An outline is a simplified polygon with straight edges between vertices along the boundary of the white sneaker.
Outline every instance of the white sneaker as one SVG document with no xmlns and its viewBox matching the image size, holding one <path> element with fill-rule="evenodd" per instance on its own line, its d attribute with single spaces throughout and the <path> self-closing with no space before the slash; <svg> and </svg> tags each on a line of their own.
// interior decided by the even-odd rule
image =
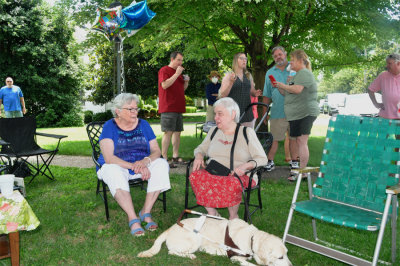
<svg viewBox="0 0 400 266">
<path fill-rule="evenodd" d="M 290 164 L 291 170 L 294 169 L 299 169 L 299 161 L 291 161 Z"/>
<path fill-rule="evenodd" d="M 275 165 L 273 160 L 270 161 L 270 159 L 265 167 L 264 165 L 265 170 L 269 172 L 275 169 Z"/>
</svg>

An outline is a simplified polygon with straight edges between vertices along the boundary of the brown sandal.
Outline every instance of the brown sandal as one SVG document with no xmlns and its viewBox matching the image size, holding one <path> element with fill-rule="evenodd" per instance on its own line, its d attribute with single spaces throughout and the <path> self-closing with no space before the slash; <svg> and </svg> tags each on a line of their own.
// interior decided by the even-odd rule
<svg viewBox="0 0 400 266">
<path fill-rule="evenodd" d="M 185 164 L 188 162 L 186 162 L 180 157 L 173 157 L 172 159 L 172 163 L 181 164 Z"/>
</svg>

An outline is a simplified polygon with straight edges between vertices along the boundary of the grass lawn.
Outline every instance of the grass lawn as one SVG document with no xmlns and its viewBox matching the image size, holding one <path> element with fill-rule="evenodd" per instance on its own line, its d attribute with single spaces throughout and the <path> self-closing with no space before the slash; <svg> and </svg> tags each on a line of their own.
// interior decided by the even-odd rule
<svg viewBox="0 0 400 266">
<path fill-rule="evenodd" d="M 153 217 L 161 228 L 154 232 L 147 232 L 143 238 L 135 238 L 130 235 L 127 218 L 114 200 L 109 196 L 110 222 L 106 222 L 103 202 L 100 197 L 95 195 L 96 179 L 94 173 L 94 168 L 84 169 L 53 166 L 51 168 L 56 177 L 57 181 L 51 181 L 39 175 L 27 188 L 27 199 L 41 223 L 37 229 L 32 231 L 22 231 L 20 235 L 21 265 L 54 265 L 61 264 L 84 265 L 114 265 L 118 264 L 139 265 L 226 265 L 230 264 L 228 258 L 208 255 L 201 252 L 196 253 L 197 259 L 193 260 L 167 255 L 167 249 L 164 244 L 159 254 L 152 258 L 142 259 L 135 257 L 139 252 L 148 249 L 160 233 L 175 223 L 184 206 L 184 175 L 171 175 L 172 190 L 167 193 L 167 212 L 163 214 L 161 202 L 156 202 L 153 211 Z M 253 224 L 260 229 L 275 235 L 282 237 L 295 184 L 284 181 L 262 180 L 263 212 L 257 211 L 253 216 Z M 347 245 L 366 254 L 372 254 L 374 246 L 369 243 L 374 241 L 376 234 L 353 230 L 342 232 L 338 226 L 332 226 L 318 222 L 319 238 L 343 245 Z M 288 244 L 288 256 L 294 265 L 343 265 L 336 261 Z M 312 234 L 310 219 L 298 214 L 293 217 L 295 218 L 290 232 L 310 238 Z M 136 188 L 132 192 L 137 212 L 144 202 L 145 193 Z M 387 260 L 390 256 L 390 250 L 389 241 L 384 241 L 380 257 Z M 301 199 L 306 199 L 306 187 L 304 182 L 302 189 Z M 221 214 L 227 218 L 227 211 L 222 209 Z M 384 235 L 390 237 L 390 227 Z M 9 263 L 10 259 L 4 259 L 2 263 Z M 244 209 L 240 207 L 241 217 Z M 400 263 L 399 258 L 396 265 Z M 398 246 L 398 255 L 400 251 Z"/>
<path fill-rule="evenodd" d="M 63 135 L 67 135 L 68 137 L 62 140 L 59 153 L 57 154 L 68 155 L 82 155 L 91 156 L 91 150 L 87 135 L 85 127 L 72 127 L 68 128 L 58 128 L 38 129 L 39 132 L 43 132 Z M 189 118 L 185 117 L 184 131 L 182 133 L 180 149 L 180 156 L 186 159 L 189 159 L 193 157 L 193 151 L 202 141 L 199 137 L 195 138 L 196 126 L 195 121 L 204 121 L 203 116 L 196 114 L 196 116 L 191 117 L 189 122 L 185 121 Z M 309 165 L 312 166 L 319 166 L 322 154 L 323 144 L 324 144 L 327 127 L 327 124 L 319 124 L 317 123 L 313 126 L 309 141 L 310 156 Z M 276 165 L 285 165 L 284 149 L 283 148 L 283 140 L 280 144 L 274 160 Z M 38 144 L 45 147 L 51 147 L 55 145 L 54 139 L 42 137 L 38 136 Z M 157 137 L 160 147 L 162 134 L 159 122 L 150 123 Z M 172 157 L 172 145 L 170 145 L 169 152 L 169 157 Z"/>
</svg>

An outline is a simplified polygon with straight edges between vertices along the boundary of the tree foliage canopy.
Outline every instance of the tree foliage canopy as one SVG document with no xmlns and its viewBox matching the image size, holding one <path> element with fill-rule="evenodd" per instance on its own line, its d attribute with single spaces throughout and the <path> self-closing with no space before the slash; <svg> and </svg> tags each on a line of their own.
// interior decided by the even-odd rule
<svg viewBox="0 0 400 266">
<path fill-rule="evenodd" d="M 57 9 L 51 10 L 39 0 L 26 1 L 22 0 L 0 0 L 0 66 L 1 80 L 5 80 L 6 76 L 12 76 L 16 85 L 20 86 L 23 91 L 28 114 L 37 116 L 38 126 L 69 126 L 82 124 L 82 120 L 79 115 L 80 97 L 81 90 L 80 85 L 81 69 L 77 64 L 78 59 L 76 54 L 71 53 L 71 48 L 73 28 L 68 19 L 68 14 Z"/>
<path fill-rule="evenodd" d="M 207 58 L 215 58 L 222 61 L 229 68 L 234 52 L 246 52 L 249 59 L 249 67 L 253 74 L 257 88 L 262 88 L 266 71 L 274 64 L 271 55 L 272 48 L 278 45 L 284 46 L 289 52 L 299 48 L 304 49 L 310 57 L 315 69 L 324 69 L 338 68 L 377 61 L 383 61 L 382 57 L 365 57 L 363 53 L 365 48 L 398 37 L 399 21 L 394 19 L 400 15 L 398 0 L 301 0 L 297 1 L 289 0 L 223 0 L 148 0 L 149 7 L 157 13 L 156 17 L 133 37 L 127 39 L 126 43 L 131 45 L 130 54 L 151 54 L 150 63 L 154 64 L 173 48 L 183 44 L 185 58 L 191 60 L 199 60 Z M 82 23 L 94 20 L 95 14 L 94 10 L 95 4 L 106 6 L 111 1 L 87 1 L 83 3 L 77 0 L 63 0 L 72 3 L 80 3 L 76 8 L 76 19 Z M 130 1 L 119 1 L 126 6 Z"/>
</svg>

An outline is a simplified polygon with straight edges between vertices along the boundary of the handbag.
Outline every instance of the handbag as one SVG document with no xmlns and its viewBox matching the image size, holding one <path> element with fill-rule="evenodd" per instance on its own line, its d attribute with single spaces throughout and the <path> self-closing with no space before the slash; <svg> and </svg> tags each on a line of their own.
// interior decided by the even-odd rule
<svg viewBox="0 0 400 266">
<path fill-rule="evenodd" d="M 231 172 L 231 170 L 217 161 L 212 159 L 208 164 L 205 169 L 208 172 L 213 175 L 224 176 L 228 176 Z"/>
<path fill-rule="evenodd" d="M 230 155 L 230 168 L 227 167 L 215 160 L 211 159 L 205 169 L 208 172 L 213 175 L 224 176 L 228 176 L 233 170 L 233 163 L 234 149 L 236 142 L 240 126 L 238 123 L 235 132 L 234 139 L 232 145 Z"/>
</svg>

